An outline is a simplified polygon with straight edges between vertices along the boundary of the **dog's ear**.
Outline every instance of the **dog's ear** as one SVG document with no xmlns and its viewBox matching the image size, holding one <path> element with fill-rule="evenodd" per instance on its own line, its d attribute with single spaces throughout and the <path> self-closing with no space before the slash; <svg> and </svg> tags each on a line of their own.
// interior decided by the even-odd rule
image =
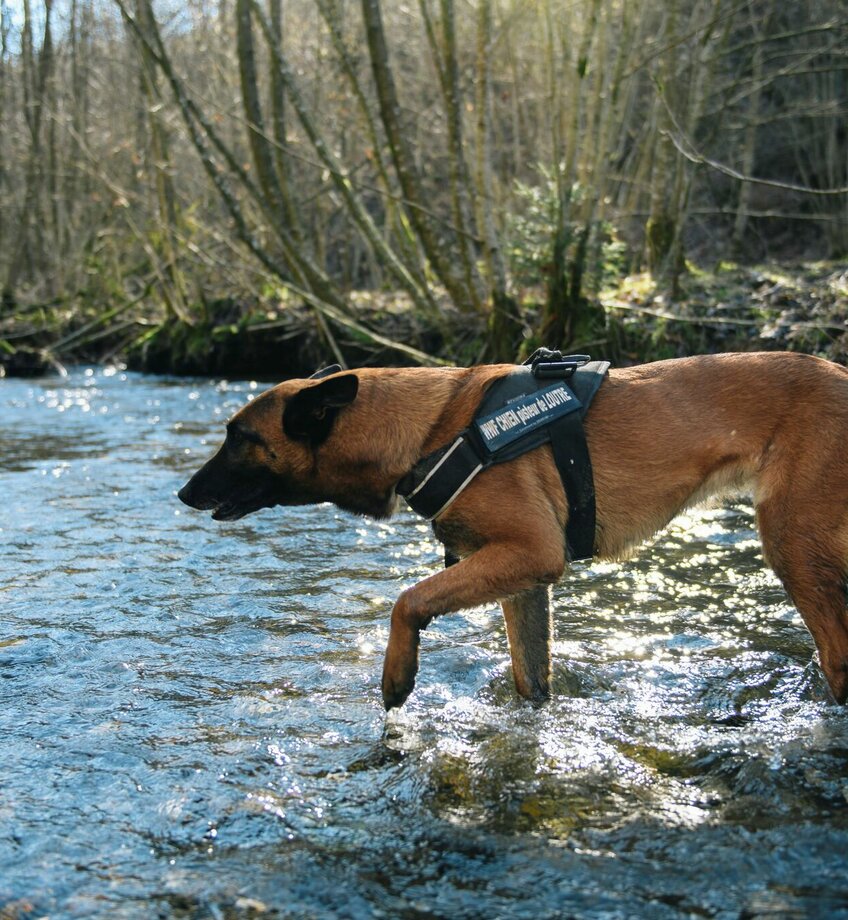
<svg viewBox="0 0 848 920">
<path fill-rule="evenodd" d="M 359 381 L 355 374 L 346 374 L 339 376 L 334 376 L 316 384 L 303 387 L 288 400 L 283 412 L 283 428 L 286 435 L 297 440 L 306 440 L 313 446 L 317 446 L 328 437 L 339 410 L 353 402 L 358 392 Z"/>
</svg>

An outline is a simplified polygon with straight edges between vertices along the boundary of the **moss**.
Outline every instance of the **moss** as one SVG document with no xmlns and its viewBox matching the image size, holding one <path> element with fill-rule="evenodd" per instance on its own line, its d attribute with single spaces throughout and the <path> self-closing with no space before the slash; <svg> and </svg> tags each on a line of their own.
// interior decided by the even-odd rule
<svg viewBox="0 0 848 920">
<path fill-rule="evenodd" d="M 607 313 L 610 354 L 617 361 L 643 361 L 703 352 L 788 349 L 815 353 L 843 363 L 848 362 L 848 302 L 845 267 L 835 263 L 741 267 L 733 263 L 722 263 L 713 271 L 691 265 L 677 301 L 670 302 L 660 281 L 648 271 L 628 277 L 602 292 L 600 299 Z"/>
<path fill-rule="evenodd" d="M 699 774 L 700 768 L 692 756 L 646 744 L 641 744 L 626 742 L 621 742 L 617 747 L 625 756 L 656 773 L 677 778 L 685 778 Z"/>
<path fill-rule="evenodd" d="M 675 222 L 668 214 L 659 214 L 661 215 L 649 218 L 646 224 L 646 242 L 648 250 L 649 269 L 656 274 L 662 271 L 669 257 L 675 237 Z"/>
</svg>

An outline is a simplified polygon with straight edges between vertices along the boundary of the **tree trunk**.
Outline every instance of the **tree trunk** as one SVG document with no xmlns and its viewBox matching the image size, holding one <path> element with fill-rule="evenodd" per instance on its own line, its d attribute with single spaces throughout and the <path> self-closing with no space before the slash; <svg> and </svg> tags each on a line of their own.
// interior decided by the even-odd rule
<svg viewBox="0 0 848 920">
<path fill-rule="evenodd" d="M 31 275 L 37 261 L 43 253 L 43 228 L 48 219 L 43 210 L 40 193 L 44 168 L 42 145 L 43 112 L 48 83 L 53 67 L 53 51 L 51 26 L 52 0 L 45 0 L 45 16 L 42 43 L 36 59 L 30 1 L 24 0 L 24 22 L 22 36 L 22 54 L 24 94 L 24 119 L 29 129 L 29 148 L 25 171 L 24 196 L 21 210 L 13 224 L 16 234 L 3 284 L 3 301 L 14 301 L 19 279 L 24 269 L 29 268 Z M 31 230 L 35 237 L 34 241 L 29 238 Z"/>
<path fill-rule="evenodd" d="M 758 40 L 753 52 L 752 75 L 753 86 L 748 106 L 748 116 L 744 131 L 741 158 L 741 173 L 747 177 L 753 174 L 756 150 L 756 142 L 758 130 L 758 121 L 762 91 L 763 63 L 763 44 Z M 748 223 L 748 215 L 753 187 L 752 183 L 743 180 L 740 184 L 732 236 L 732 245 L 736 253 L 742 254 L 745 250 L 745 236 Z M 755 17 L 751 15 L 752 25 L 756 29 Z"/>
<path fill-rule="evenodd" d="M 462 100 L 459 79 L 459 67 L 456 40 L 456 26 L 453 0 L 441 0 L 441 9 L 444 55 L 443 65 L 440 69 L 447 123 L 449 161 L 448 162 L 453 221 L 457 232 L 457 244 L 462 262 L 466 286 L 472 297 L 475 310 L 481 311 L 480 284 L 476 269 L 473 239 L 473 230 L 469 202 L 470 181 L 465 156 L 462 125 Z"/>
<path fill-rule="evenodd" d="M 661 42 L 667 47 L 661 59 L 658 77 L 659 83 L 654 104 L 657 129 L 654 144 L 654 152 L 651 182 L 650 212 L 645 230 L 649 270 L 657 277 L 668 277 L 673 271 L 670 261 L 678 229 L 669 201 L 668 189 L 673 186 L 674 151 L 670 135 L 673 127 L 669 109 L 673 104 L 676 69 L 675 43 L 677 34 L 677 0 L 670 0 L 665 14 Z"/>
<path fill-rule="evenodd" d="M 11 132 L 7 125 L 7 64 L 8 42 L 11 25 L 9 12 L 5 4 L 0 3 L 0 137 L 6 137 Z M 0 259 L 6 251 L 7 223 L 7 218 L 9 207 L 9 197 L 8 178 L 9 166 L 6 159 L 6 145 L 0 142 Z M 0 316 L 6 305 L 4 296 L 0 300 Z"/>
<path fill-rule="evenodd" d="M 346 204 L 348 212 L 365 237 L 397 282 L 411 295 L 418 306 L 427 310 L 432 304 L 395 252 L 388 246 L 346 174 L 321 133 L 295 81 L 293 72 L 281 50 L 275 41 L 268 25 L 258 8 L 255 7 L 271 44 L 271 50 L 278 71 L 301 123 L 314 149 L 329 172 L 330 179 Z M 239 0 L 239 2 L 251 2 L 251 0 Z"/>
<path fill-rule="evenodd" d="M 593 0 L 576 55 L 570 62 L 567 101 L 562 97 L 560 86 L 563 81 L 558 71 L 557 59 L 566 57 L 566 37 L 561 35 L 558 49 L 556 22 L 551 0 L 547 0 L 545 9 L 547 26 L 548 89 L 553 112 L 551 126 L 557 198 L 552 242 L 548 291 L 540 329 L 541 345 L 558 348 L 591 338 L 603 324 L 603 312 L 584 295 L 583 284 L 593 222 L 592 189 L 585 189 L 588 204 L 585 216 L 581 215 L 575 193 L 578 177 L 578 154 L 582 120 L 585 112 L 590 56 L 597 29 L 601 0 Z M 572 113 L 567 136 L 565 113 L 566 105 Z"/>
<path fill-rule="evenodd" d="M 454 261 L 448 245 L 438 237 L 428 216 L 412 152 L 401 124 L 400 107 L 393 74 L 390 65 L 379 0 L 361 0 L 369 53 L 382 122 L 411 223 L 420 240 L 426 256 L 439 279 L 443 283 L 455 305 L 461 309 L 467 309 L 474 301 L 454 266 Z"/>
<path fill-rule="evenodd" d="M 161 243 L 152 249 L 161 249 L 162 267 L 162 294 L 168 309 L 184 321 L 189 320 L 186 298 L 185 282 L 179 266 L 175 236 L 178 225 L 178 201 L 172 178 L 172 167 L 166 130 L 159 116 L 160 97 L 155 64 L 145 43 L 138 43 L 143 98 L 147 101 L 146 118 L 149 134 L 149 162 L 154 180 L 154 187 Z M 136 14 L 141 30 L 145 33 L 150 33 L 154 23 L 150 0 L 136 0 Z M 160 271 L 159 266 L 154 266 L 155 270 Z"/>
<path fill-rule="evenodd" d="M 291 189 L 292 185 L 286 126 L 286 110 L 285 87 L 277 66 L 272 60 L 269 66 L 272 132 L 274 151 L 273 157 L 287 223 L 294 237 L 301 241 L 301 245 L 305 245 L 297 209 L 294 203 Z M 283 0 L 269 0 L 271 29 L 275 41 L 280 48 L 284 47 L 283 19 L 284 21 Z"/>
<path fill-rule="evenodd" d="M 491 308 L 488 330 L 488 342 L 490 357 L 493 361 L 514 361 L 520 344 L 521 328 L 518 308 L 507 287 L 507 272 L 493 210 L 493 186 L 491 156 L 491 82 L 489 65 L 492 41 L 492 13 L 490 0 L 479 0 L 477 21 L 476 90 L 475 106 L 476 122 L 476 181 L 475 201 L 477 208 L 477 223 L 483 237 L 483 254 L 491 300 Z"/>
<path fill-rule="evenodd" d="M 391 179 L 383 148 L 385 143 L 381 136 L 379 126 L 357 71 L 356 63 L 344 37 L 342 20 L 334 0 L 315 0 L 329 31 L 332 45 L 362 117 L 364 127 L 369 146 L 366 150 L 366 157 L 373 163 L 384 201 L 385 214 L 383 232 L 388 243 L 393 244 L 395 235 L 403 260 L 426 298 L 432 302 L 425 278 L 426 266 L 419 243 L 403 206 L 402 199 Z M 432 303 L 428 309 L 434 310 L 436 306 Z"/>
</svg>

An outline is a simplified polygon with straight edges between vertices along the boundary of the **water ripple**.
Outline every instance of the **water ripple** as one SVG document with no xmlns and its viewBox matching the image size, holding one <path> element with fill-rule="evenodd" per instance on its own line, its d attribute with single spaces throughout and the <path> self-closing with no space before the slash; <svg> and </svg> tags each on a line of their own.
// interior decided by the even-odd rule
<svg viewBox="0 0 848 920">
<path fill-rule="evenodd" d="M 407 706 L 385 718 L 380 704 L 379 677 L 391 603 L 403 586 L 438 569 L 442 557 L 427 528 L 408 513 L 389 523 L 368 523 L 326 507 L 263 512 L 241 522 L 219 525 L 178 505 L 175 491 L 217 443 L 223 421 L 258 390 L 255 384 L 173 380 L 80 368 L 63 381 L 0 381 L 4 436 L 0 456 L 4 502 L 0 589 L 0 915 L 75 917 L 556 917 L 623 918 L 848 916 L 848 717 L 828 702 L 808 634 L 774 578 L 762 568 L 750 507 L 692 512 L 626 565 L 581 565 L 557 588 L 554 699 L 541 709 L 520 702 L 514 694 L 501 614 L 488 608 L 438 620 L 423 635 L 420 683 Z"/>
</svg>

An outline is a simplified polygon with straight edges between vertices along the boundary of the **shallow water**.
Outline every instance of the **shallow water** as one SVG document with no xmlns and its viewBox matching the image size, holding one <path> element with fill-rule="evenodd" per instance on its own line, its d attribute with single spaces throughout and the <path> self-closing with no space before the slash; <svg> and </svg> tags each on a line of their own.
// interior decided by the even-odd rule
<svg viewBox="0 0 848 920">
<path fill-rule="evenodd" d="M 763 570 L 750 510 L 745 505 L 689 515 L 627 565 L 579 565 L 554 593 L 557 629 L 554 698 L 541 709 L 519 702 L 512 689 L 504 627 L 495 607 L 444 617 L 426 631 L 417 687 L 407 706 L 387 719 L 380 704 L 379 679 L 391 603 L 400 590 L 440 566 L 439 546 L 411 513 L 386 524 L 360 520 L 328 507 L 263 511 L 238 523 L 219 524 L 180 505 L 174 492 L 218 443 L 224 420 L 260 388 L 251 384 L 177 380 L 81 369 L 64 380 L 0 382 L 2 512 L 0 523 L 0 917 L 394 917 L 507 918 L 848 917 L 848 713 L 828 703 L 808 634 L 774 577 Z"/>
</svg>

